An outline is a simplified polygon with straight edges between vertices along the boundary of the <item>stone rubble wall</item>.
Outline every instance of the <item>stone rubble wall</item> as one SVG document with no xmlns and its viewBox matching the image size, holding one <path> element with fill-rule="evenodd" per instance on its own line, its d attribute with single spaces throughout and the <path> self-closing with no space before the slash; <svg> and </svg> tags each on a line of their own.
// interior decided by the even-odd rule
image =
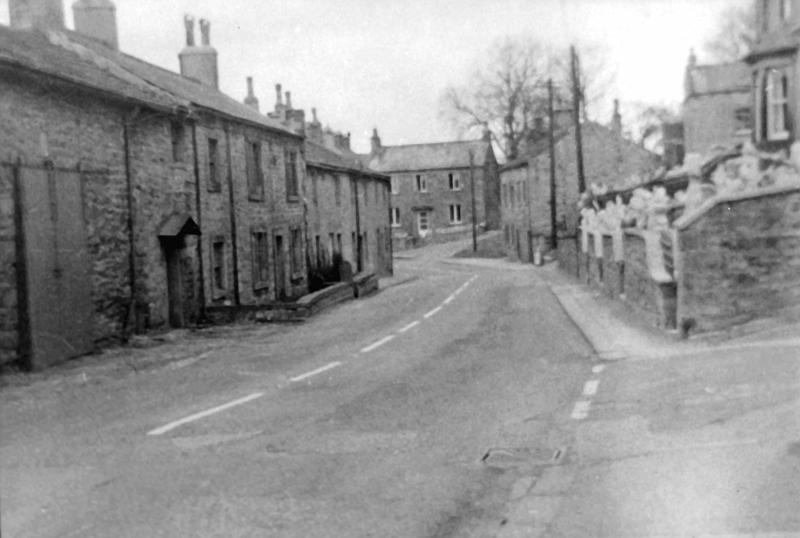
<svg viewBox="0 0 800 538">
<path fill-rule="evenodd" d="M 677 222 L 676 242 L 678 285 L 678 322 L 685 330 L 695 332 L 717 331 L 757 319 L 780 317 L 800 318 L 800 186 L 768 189 L 745 195 L 720 197 L 703 207 L 698 213 L 687 215 Z"/>
</svg>

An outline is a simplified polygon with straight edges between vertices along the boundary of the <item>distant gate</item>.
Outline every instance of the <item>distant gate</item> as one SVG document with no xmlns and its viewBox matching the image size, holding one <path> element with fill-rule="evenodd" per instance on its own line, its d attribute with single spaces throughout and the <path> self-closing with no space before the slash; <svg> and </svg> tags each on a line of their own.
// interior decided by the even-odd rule
<svg viewBox="0 0 800 538">
<path fill-rule="evenodd" d="M 83 204 L 83 186 L 80 170 L 55 169 L 51 164 L 41 167 L 15 166 L 15 186 L 18 215 L 18 240 L 17 259 L 19 290 L 20 353 L 31 368 L 41 368 L 91 351 L 93 347 L 92 320 L 91 276 Z"/>
</svg>

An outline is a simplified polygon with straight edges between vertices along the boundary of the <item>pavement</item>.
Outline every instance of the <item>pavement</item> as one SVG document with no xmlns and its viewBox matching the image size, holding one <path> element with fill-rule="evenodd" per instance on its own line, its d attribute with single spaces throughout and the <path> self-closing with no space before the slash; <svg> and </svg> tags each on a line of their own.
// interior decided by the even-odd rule
<svg viewBox="0 0 800 538">
<path fill-rule="evenodd" d="M 685 340 L 650 328 L 624 308 L 558 272 L 553 264 L 540 267 L 494 259 L 451 258 L 463 242 L 401 253 L 393 276 L 381 279 L 381 292 L 366 299 L 345 303 L 299 325 L 235 325 L 198 331 L 177 331 L 42 372 L 5 378 L 0 396 L 0 506 L 3 535 L 19 537 L 128 536 L 428 537 L 789 538 L 800 536 L 800 334 L 791 326 L 765 326 L 734 337 Z"/>
</svg>

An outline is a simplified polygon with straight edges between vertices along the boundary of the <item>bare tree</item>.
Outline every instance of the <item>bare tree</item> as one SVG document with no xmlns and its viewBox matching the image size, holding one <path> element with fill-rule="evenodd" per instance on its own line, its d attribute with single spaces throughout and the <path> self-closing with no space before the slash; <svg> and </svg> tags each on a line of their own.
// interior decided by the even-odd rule
<svg viewBox="0 0 800 538">
<path fill-rule="evenodd" d="M 716 34 L 705 43 L 704 50 L 711 59 L 716 62 L 729 62 L 741 60 L 751 48 L 755 41 L 757 29 L 756 3 L 751 1 L 746 7 L 731 7 L 724 11 L 720 19 L 720 24 Z"/>
<path fill-rule="evenodd" d="M 663 150 L 663 127 L 665 123 L 677 120 L 678 115 L 672 107 L 661 104 L 653 104 L 638 102 L 634 102 L 626 106 L 632 118 L 632 131 L 630 135 L 635 142 L 652 151 L 660 154 Z"/>
<path fill-rule="evenodd" d="M 594 108 L 605 99 L 616 77 L 616 73 L 607 65 L 608 50 L 599 44 L 583 43 L 576 46 L 579 64 L 578 73 L 582 108 L 581 112 L 583 119 L 589 120 Z M 569 53 L 565 51 L 555 57 L 554 64 L 556 71 L 553 79 L 558 85 L 566 88 L 572 85 Z"/>
<path fill-rule="evenodd" d="M 543 116 L 546 112 L 547 95 L 546 82 L 552 67 L 552 56 L 541 44 L 528 40 L 506 38 L 493 46 L 489 53 L 486 65 L 475 73 L 465 86 L 448 86 L 442 97 L 443 114 L 463 131 L 475 131 L 487 127 L 507 159 L 518 157 L 521 142 L 534 125 L 535 118 Z"/>
<path fill-rule="evenodd" d="M 571 85 L 568 50 L 555 55 L 551 49 L 530 39 L 506 38 L 495 44 L 489 52 L 485 65 L 473 74 L 465 85 L 447 87 L 442 96 L 442 113 L 463 133 L 474 133 L 487 127 L 507 160 L 516 158 L 522 149 L 522 143 L 535 126 L 537 118 L 547 118 L 547 80 L 552 78 L 555 86 L 556 107 L 570 106 L 571 101 L 570 90 Z M 590 107 L 603 96 L 610 80 L 603 68 L 603 55 L 600 48 L 591 48 L 581 63 L 581 90 Z"/>
</svg>

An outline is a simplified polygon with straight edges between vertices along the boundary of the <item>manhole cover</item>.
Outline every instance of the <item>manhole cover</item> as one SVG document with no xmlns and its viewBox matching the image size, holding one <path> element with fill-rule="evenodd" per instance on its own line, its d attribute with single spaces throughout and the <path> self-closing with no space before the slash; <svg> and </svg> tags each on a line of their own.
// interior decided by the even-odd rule
<svg viewBox="0 0 800 538">
<path fill-rule="evenodd" d="M 564 456 L 565 449 L 559 448 L 554 450 L 541 448 L 492 448 L 485 453 L 481 459 L 481 463 L 488 466 L 501 469 L 512 468 L 523 466 L 540 465 L 558 465 Z"/>
</svg>

